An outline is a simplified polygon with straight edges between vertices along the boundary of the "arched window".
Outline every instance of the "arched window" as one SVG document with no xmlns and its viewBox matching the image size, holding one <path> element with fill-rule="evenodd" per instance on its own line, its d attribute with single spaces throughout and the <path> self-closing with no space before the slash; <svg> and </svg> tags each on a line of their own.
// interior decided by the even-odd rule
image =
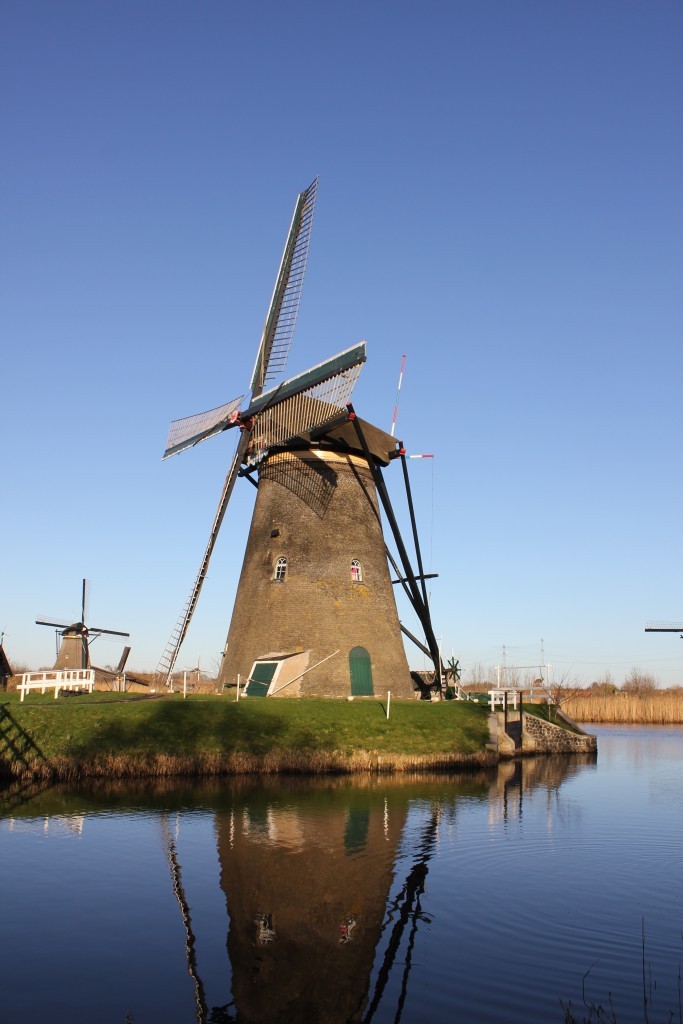
<svg viewBox="0 0 683 1024">
<path fill-rule="evenodd" d="M 363 577 L 362 574 L 362 569 L 360 561 L 354 558 L 351 562 L 351 577 L 352 581 L 357 582 L 362 582 Z"/>
<path fill-rule="evenodd" d="M 285 579 L 287 570 L 287 558 L 282 556 L 277 559 L 275 567 L 274 580 L 282 581 Z"/>
</svg>

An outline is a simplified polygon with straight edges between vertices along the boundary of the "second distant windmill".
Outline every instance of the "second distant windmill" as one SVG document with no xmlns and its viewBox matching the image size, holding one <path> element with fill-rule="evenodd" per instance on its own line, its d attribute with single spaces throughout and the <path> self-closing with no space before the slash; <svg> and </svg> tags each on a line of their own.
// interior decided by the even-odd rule
<svg viewBox="0 0 683 1024">
<path fill-rule="evenodd" d="M 123 631 L 86 625 L 88 603 L 89 581 L 83 578 L 81 598 L 81 616 L 79 621 L 69 622 L 40 619 L 35 623 L 55 628 L 58 641 L 57 655 L 54 667 L 57 670 L 78 669 L 76 670 L 91 668 L 90 645 L 100 635 L 128 638 L 130 634 Z M 130 648 L 126 647 L 120 667 L 122 672 Z"/>
</svg>

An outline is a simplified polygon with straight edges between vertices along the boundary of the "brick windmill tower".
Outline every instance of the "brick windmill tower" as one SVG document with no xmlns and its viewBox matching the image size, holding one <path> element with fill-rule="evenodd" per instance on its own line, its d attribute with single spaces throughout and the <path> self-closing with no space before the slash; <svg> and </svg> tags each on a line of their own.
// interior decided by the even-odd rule
<svg viewBox="0 0 683 1024">
<path fill-rule="evenodd" d="M 156 671 L 168 683 L 205 579 L 210 559 L 236 479 L 244 475 L 258 488 L 240 580 L 219 674 L 220 681 L 234 685 L 239 678 L 246 696 L 370 696 L 376 693 L 410 696 L 414 692 L 401 634 L 408 635 L 433 660 L 436 686 L 441 686 L 441 662 L 431 623 L 403 447 L 392 436 L 357 417 L 348 400 L 366 357 L 364 341 L 280 384 L 296 320 L 308 251 L 317 189 L 317 179 L 298 197 L 255 364 L 249 403 L 241 410 L 243 396 L 214 410 L 171 422 L 164 459 L 218 433 L 236 427 L 242 432 L 222 492 L 204 558 L 187 602 Z M 395 460 L 402 460 L 419 572 L 414 572 L 395 517 L 381 471 Z M 393 587 L 400 584 L 416 612 L 425 637 L 424 645 L 399 623 Z M 381 527 L 380 505 L 394 537 L 398 560 L 389 553 Z M 390 563 L 398 579 L 391 580 Z"/>
</svg>

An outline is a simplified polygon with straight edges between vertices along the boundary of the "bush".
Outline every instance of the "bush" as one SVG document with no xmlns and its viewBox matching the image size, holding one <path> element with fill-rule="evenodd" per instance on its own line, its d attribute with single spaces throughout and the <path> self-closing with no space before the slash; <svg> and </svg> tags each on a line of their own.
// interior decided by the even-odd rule
<svg viewBox="0 0 683 1024">
<path fill-rule="evenodd" d="M 611 672 L 607 671 L 597 680 L 592 683 L 590 687 L 590 693 L 598 695 L 612 694 L 617 692 L 618 688 L 615 683 Z"/>
<path fill-rule="evenodd" d="M 622 688 L 623 692 L 634 694 L 643 694 L 650 693 L 658 688 L 658 680 L 650 673 L 644 672 L 637 668 L 632 668 L 626 677 Z"/>
</svg>

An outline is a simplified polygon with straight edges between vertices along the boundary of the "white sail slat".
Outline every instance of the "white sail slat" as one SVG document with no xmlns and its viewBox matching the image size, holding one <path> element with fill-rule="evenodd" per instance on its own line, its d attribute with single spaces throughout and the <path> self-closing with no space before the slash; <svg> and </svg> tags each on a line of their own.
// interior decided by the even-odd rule
<svg viewBox="0 0 683 1024">
<path fill-rule="evenodd" d="M 284 400 L 258 414 L 254 421 L 251 450 L 262 454 L 268 449 L 283 444 L 292 439 L 323 427 L 337 419 L 344 413 L 362 366 L 359 364 Z"/>
</svg>

